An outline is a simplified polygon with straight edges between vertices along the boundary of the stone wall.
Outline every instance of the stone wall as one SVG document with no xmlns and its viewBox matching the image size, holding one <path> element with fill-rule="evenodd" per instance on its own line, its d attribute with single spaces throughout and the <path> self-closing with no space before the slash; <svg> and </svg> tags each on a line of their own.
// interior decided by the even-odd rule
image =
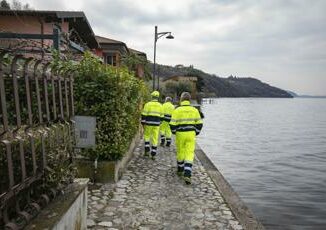
<svg viewBox="0 0 326 230">
<path fill-rule="evenodd" d="M 62 195 L 60 195 L 45 208 L 41 212 L 26 228 L 27 230 L 34 229 L 43 229 L 64 230 L 62 229 L 82 230 L 87 229 L 87 187 L 88 179 L 80 178 L 75 180 L 73 184 L 69 185 Z"/>
<path fill-rule="evenodd" d="M 139 130 L 133 139 L 129 147 L 129 149 L 125 154 L 124 156 L 120 161 L 116 162 L 115 172 L 114 176 L 114 180 L 116 183 L 120 179 L 128 164 L 134 155 L 134 150 L 136 146 L 136 144 L 138 144 L 141 138 L 141 134 L 142 135 L 140 131 Z"/>
</svg>

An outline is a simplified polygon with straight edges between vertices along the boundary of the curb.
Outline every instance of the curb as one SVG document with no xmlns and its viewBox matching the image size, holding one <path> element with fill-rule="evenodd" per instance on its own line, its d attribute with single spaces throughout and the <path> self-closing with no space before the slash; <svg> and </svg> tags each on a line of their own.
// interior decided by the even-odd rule
<svg viewBox="0 0 326 230">
<path fill-rule="evenodd" d="M 254 215 L 250 209 L 244 203 L 239 196 L 233 189 L 216 167 L 201 148 L 198 144 L 196 147 L 196 155 L 200 161 L 217 188 L 220 192 L 222 196 L 244 229 L 249 230 L 265 230 L 264 226 L 260 222 Z"/>
</svg>

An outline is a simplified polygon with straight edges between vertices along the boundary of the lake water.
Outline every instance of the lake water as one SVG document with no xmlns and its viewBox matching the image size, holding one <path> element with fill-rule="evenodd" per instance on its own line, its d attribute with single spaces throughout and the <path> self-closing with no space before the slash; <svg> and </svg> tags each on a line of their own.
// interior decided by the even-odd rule
<svg viewBox="0 0 326 230">
<path fill-rule="evenodd" d="M 227 98 L 223 99 L 215 99 L 213 104 L 205 104 L 202 108 L 205 115 L 203 132 L 198 136 L 198 143 L 210 158 L 246 204 L 260 220 L 267 229 L 326 229 L 326 99 L 306 99 L 302 98 L 286 99 Z"/>
</svg>

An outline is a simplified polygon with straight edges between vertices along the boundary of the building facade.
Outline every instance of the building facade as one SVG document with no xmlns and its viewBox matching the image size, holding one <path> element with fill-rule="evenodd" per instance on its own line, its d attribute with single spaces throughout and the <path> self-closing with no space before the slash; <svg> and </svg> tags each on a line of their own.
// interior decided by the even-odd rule
<svg viewBox="0 0 326 230">
<path fill-rule="evenodd" d="M 87 50 L 93 50 L 99 48 L 99 46 L 92 29 L 84 13 L 79 11 L 48 11 L 26 10 L 0 10 L 0 48 L 8 48 L 32 52 L 43 52 L 52 48 L 55 48 L 63 52 L 69 51 L 82 53 Z"/>
</svg>

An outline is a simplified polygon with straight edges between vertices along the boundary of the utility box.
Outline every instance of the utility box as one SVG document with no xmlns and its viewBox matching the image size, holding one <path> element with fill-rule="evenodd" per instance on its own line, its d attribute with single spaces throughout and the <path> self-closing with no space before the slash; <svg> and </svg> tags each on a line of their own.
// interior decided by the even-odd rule
<svg viewBox="0 0 326 230">
<path fill-rule="evenodd" d="M 92 148 L 96 146 L 95 138 L 96 124 L 96 117 L 88 116 L 75 116 L 74 118 L 75 122 L 75 126 L 76 144 L 76 148 Z"/>
</svg>

